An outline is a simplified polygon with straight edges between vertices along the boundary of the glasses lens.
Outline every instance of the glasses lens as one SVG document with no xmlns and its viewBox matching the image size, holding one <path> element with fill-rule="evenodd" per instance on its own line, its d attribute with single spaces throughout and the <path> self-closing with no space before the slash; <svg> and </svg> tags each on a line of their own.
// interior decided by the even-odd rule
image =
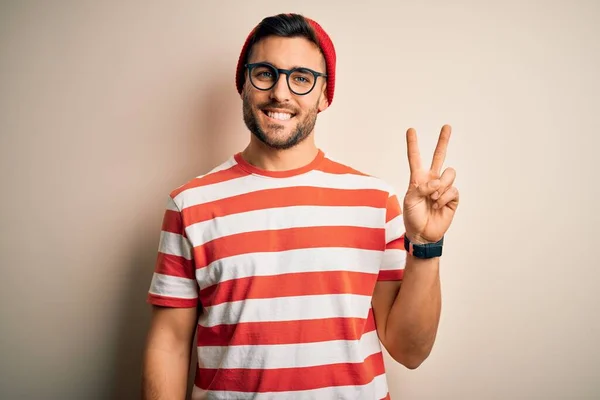
<svg viewBox="0 0 600 400">
<path fill-rule="evenodd" d="M 293 71 L 290 76 L 289 83 L 290 87 L 292 91 L 298 94 L 305 94 L 311 91 L 315 83 L 315 79 L 314 75 L 310 72 L 302 69 L 298 69 Z"/>
<path fill-rule="evenodd" d="M 276 79 L 276 71 L 271 66 L 265 65 L 258 65 L 253 68 L 250 77 L 252 82 L 257 88 L 266 90 L 271 88 L 274 84 Z"/>
</svg>

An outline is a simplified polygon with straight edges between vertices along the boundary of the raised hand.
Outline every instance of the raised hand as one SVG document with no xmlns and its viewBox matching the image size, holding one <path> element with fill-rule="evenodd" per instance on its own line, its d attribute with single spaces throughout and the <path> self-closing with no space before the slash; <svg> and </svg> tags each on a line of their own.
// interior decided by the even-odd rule
<svg viewBox="0 0 600 400">
<path fill-rule="evenodd" d="M 430 168 L 423 168 L 419 150 L 416 132 L 413 128 L 407 130 L 407 149 L 410 172 L 410 179 L 409 186 L 403 202 L 403 212 L 406 235 L 411 242 L 421 244 L 439 241 L 447 231 L 452 221 L 459 203 L 459 196 L 458 189 L 453 186 L 456 175 L 454 168 L 448 168 L 441 173 L 452 128 L 448 125 L 444 125 L 441 130 Z"/>
</svg>

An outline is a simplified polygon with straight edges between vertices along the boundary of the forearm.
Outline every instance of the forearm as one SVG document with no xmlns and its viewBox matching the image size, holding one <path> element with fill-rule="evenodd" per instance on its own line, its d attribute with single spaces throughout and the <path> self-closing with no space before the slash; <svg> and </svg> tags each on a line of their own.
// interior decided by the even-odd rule
<svg viewBox="0 0 600 400">
<path fill-rule="evenodd" d="M 145 357 L 143 367 L 142 392 L 142 400 L 180 400 L 185 399 L 187 388 L 188 369 L 190 364 L 190 356 L 189 349 L 181 349 L 174 351 L 167 349 L 155 348 L 149 347 L 145 352 Z"/>
<path fill-rule="evenodd" d="M 392 350 L 391 355 L 396 359 L 409 368 L 416 368 L 429 356 L 434 343 L 439 323 L 441 308 L 441 289 L 439 275 L 439 258 L 425 259 L 419 259 L 407 254 L 407 261 L 401 287 L 390 310 L 386 326 L 386 336 Z"/>
</svg>

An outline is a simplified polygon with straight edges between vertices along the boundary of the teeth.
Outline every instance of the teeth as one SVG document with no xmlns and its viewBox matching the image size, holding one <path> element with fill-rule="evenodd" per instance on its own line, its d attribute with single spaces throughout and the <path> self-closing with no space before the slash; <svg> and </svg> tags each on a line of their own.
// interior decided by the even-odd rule
<svg viewBox="0 0 600 400">
<path fill-rule="evenodd" d="M 287 120 L 289 120 L 292 116 L 291 114 L 285 113 L 281 113 L 267 112 L 267 115 L 271 118 L 284 121 Z"/>
</svg>

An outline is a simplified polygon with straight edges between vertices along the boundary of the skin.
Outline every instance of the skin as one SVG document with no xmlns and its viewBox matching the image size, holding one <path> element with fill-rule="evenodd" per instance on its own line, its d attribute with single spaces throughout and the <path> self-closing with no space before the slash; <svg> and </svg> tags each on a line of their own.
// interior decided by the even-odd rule
<svg viewBox="0 0 600 400">
<path fill-rule="evenodd" d="M 260 91 L 251 84 L 246 71 L 246 77 L 242 93 L 244 119 L 249 130 L 252 133 L 248 147 L 242 152 L 242 156 L 250 163 L 262 169 L 277 171 L 293 169 L 307 164 L 314 159 L 318 151 L 314 138 L 314 126 L 318 112 L 324 111 L 328 106 L 326 94 L 326 79 L 318 78 L 314 89 L 306 95 L 301 96 L 295 95 L 289 90 L 285 76 L 281 75 L 275 86 L 270 91 Z M 305 38 L 290 38 L 268 37 L 255 44 L 248 59 L 248 63 L 268 62 L 278 68 L 290 69 L 296 66 L 302 66 L 320 72 L 325 72 L 325 61 L 317 46 Z M 287 121 L 280 121 L 269 118 L 263 111 L 267 110 L 281 112 L 293 112 L 295 116 Z"/>
<path fill-rule="evenodd" d="M 251 134 L 250 141 L 241 156 L 258 168 L 274 171 L 288 170 L 301 167 L 312 161 L 318 152 L 314 139 L 314 124 L 318 113 L 328 108 L 326 79 L 319 78 L 312 92 L 304 96 L 297 96 L 290 92 L 283 74 L 273 89 L 260 92 L 246 79 L 242 93 L 244 119 Z M 441 300 L 439 269 L 439 258 L 424 260 L 416 258 L 408 254 L 403 282 L 377 282 L 372 300 L 379 338 L 391 356 L 398 362 L 411 369 L 417 368 L 429 355 L 434 344 L 440 318 Z M 453 186 L 456 174 L 453 168 L 442 169 L 452 128 L 446 125 L 442 128 L 430 169 L 423 167 L 418 147 L 416 132 L 411 127 L 406 134 L 410 176 L 410 183 L 403 202 L 403 214 L 407 237 L 414 243 L 436 242 L 447 232 L 458 205 L 458 190 Z M 197 308 L 177 309 L 154 307 L 144 354 L 143 375 L 143 400 L 184 399 L 193 338 L 197 319 Z M 325 61 L 317 46 L 303 38 L 284 38 L 270 37 L 254 45 L 248 63 L 266 61 L 279 68 L 302 66 L 325 73 Z M 294 117 L 287 121 L 279 121 L 269 118 L 262 110 L 293 112 Z"/>
<path fill-rule="evenodd" d="M 440 258 L 418 259 L 408 253 L 403 282 L 377 282 L 372 302 L 380 340 L 394 359 L 410 369 L 416 369 L 429 356 L 435 341 L 439 323 L 441 308 L 441 290 L 439 270 Z M 459 191 L 454 185 L 456 173 L 452 167 L 441 171 L 451 133 L 451 126 L 443 125 L 430 168 L 423 167 L 417 141 L 416 131 L 412 128 L 407 130 L 407 153 L 410 169 L 410 183 L 403 202 L 403 215 L 407 238 L 414 243 L 430 243 L 439 241 L 446 233 L 453 219 L 459 203 Z"/>
<path fill-rule="evenodd" d="M 170 308 L 153 306 L 151 321 L 144 351 L 144 357 L 142 369 L 142 400 L 153 400 L 184 399 L 186 395 L 188 372 L 191 354 L 193 335 L 195 331 L 197 318 L 196 308 Z"/>
</svg>

